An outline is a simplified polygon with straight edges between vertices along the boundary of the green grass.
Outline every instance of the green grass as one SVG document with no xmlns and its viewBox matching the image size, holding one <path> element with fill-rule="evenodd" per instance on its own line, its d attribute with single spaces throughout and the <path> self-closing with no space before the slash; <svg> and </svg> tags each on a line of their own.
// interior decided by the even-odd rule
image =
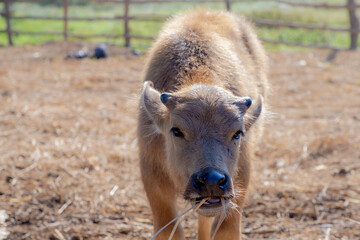
<svg viewBox="0 0 360 240">
<path fill-rule="evenodd" d="M 307 8 L 290 7 L 284 4 L 257 2 L 252 3 L 232 3 L 232 11 L 238 14 L 244 15 L 250 18 L 258 18 L 297 23 L 337 27 L 348 27 L 348 16 L 346 10 L 331 10 Z M 261 38 L 311 44 L 327 45 L 346 48 L 349 46 L 349 33 L 283 28 L 258 27 L 257 32 Z M 154 14 L 167 16 L 193 8 L 200 6 L 212 9 L 225 9 L 225 4 L 221 3 L 164 3 L 160 4 L 135 4 L 130 6 L 130 15 L 149 15 Z M 79 34 L 107 34 L 118 35 L 124 32 L 123 20 L 117 20 L 115 21 L 96 21 L 92 22 L 82 21 L 69 21 L 69 32 Z M 111 3 L 94 3 L 83 6 L 71 5 L 69 11 L 69 16 L 78 17 L 111 17 L 124 15 L 123 4 Z M 11 8 L 15 16 L 53 16 L 62 17 L 63 9 L 54 5 L 41 5 L 33 3 L 14 3 Z M 60 21 L 42 20 L 12 20 L 12 29 L 22 31 L 62 32 L 64 24 Z M 149 36 L 155 36 L 164 24 L 160 22 L 130 21 L 130 33 L 134 35 Z M 15 35 L 14 40 L 15 45 L 36 44 L 40 44 L 47 41 L 52 41 L 61 40 L 63 36 L 51 36 Z M 87 41 L 98 42 L 106 42 L 123 46 L 124 42 L 123 38 L 113 39 L 100 38 L 102 39 L 83 39 Z M 150 46 L 151 41 L 131 39 L 131 47 L 136 48 L 145 49 Z M 268 49 L 294 49 L 294 48 L 281 45 L 265 44 Z M 0 32 L 0 45 L 7 45 L 7 35 Z M 4 18 L 0 18 L 0 30 L 4 30 L 6 27 Z M 344 0 L 330 0 L 329 3 L 344 3 Z M 0 3 L 0 9 L 3 7 Z"/>
</svg>

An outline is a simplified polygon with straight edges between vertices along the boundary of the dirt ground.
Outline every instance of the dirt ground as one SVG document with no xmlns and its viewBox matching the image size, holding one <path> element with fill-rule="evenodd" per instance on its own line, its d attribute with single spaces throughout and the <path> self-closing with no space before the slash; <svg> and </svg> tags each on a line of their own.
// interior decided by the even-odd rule
<svg viewBox="0 0 360 240">
<path fill-rule="evenodd" d="M 104 60 L 86 60 L 64 59 L 68 51 L 81 48 L 82 43 L 49 43 L 41 46 L 0 48 L 0 213 L 9 215 L 4 224 L 0 224 L 0 237 L 9 234 L 5 239 L 72 239 L 149 239 L 152 235 L 152 217 L 139 177 L 136 136 L 136 114 L 138 93 L 141 85 L 141 74 L 144 64 L 144 57 L 133 56 L 128 50 L 113 48 L 114 55 Z M 243 239 L 360 239 L 360 52 L 340 52 L 334 62 L 325 62 L 328 51 L 307 50 L 300 52 L 278 52 L 269 54 L 271 62 L 270 81 L 272 85 L 270 100 L 272 114 L 268 121 L 264 137 L 257 151 L 257 158 L 253 163 L 252 183 L 246 207 L 243 211 Z M 183 223 L 188 240 L 196 238 L 195 216 L 190 214 Z"/>
</svg>

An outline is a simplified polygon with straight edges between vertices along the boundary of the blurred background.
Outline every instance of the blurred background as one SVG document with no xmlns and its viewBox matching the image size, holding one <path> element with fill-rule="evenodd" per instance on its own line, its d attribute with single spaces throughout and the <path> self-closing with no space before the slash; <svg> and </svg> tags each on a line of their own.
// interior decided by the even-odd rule
<svg viewBox="0 0 360 240">
<path fill-rule="evenodd" d="M 245 207 L 242 211 L 242 239 L 256 240 L 270 239 L 303 240 L 356 240 L 360 239 L 360 105 L 359 2 L 354 0 L 254 0 L 250 1 L 198 0 L 103 0 L 22 0 L 16 1 L 0 0 L 0 239 L 15 240 L 23 239 L 27 240 L 150 239 L 153 234 L 152 217 L 140 178 L 136 128 L 138 104 L 147 50 L 168 16 L 195 7 L 226 10 L 243 15 L 255 23 L 257 33 L 265 45 L 270 62 L 269 79 L 271 86 L 267 103 L 270 113 L 252 165 L 252 179 Z M 190 213 L 182 222 L 187 239 L 196 239 L 196 216 Z M 185 202 L 178 200 L 180 210 Z"/>
<path fill-rule="evenodd" d="M 90 1 L 82 0 L 23 0 L 19 1 L 9 0 L 1 0 L 0 5 L 2 12 L 0 22 L 0 44 L 5 46 L 11 42 L 16 45 L 35 44 L 51 41 L 80 39 L 84 41 L 99 42 L 104 42 L 122 46 L 129 46 L 139 49 L 146 49 L 162 26 L 167 17 L 190 8 L 199 7 L 204 7 L 212 9 L 230 10 L 235 13 L 243 15 L 254 21 L 258 25 L 257 32 L 265 42 L 280 43 L 284 44 L 265 44 L 270 49 L 288 49 L 292 45 L 309 45 L 315 47 L 323 47 L 344 49 L 350 47 L 354 49 L 360 44 L 357 38 L 359 24 L 356 14 L 360 11 L 354 0 L 330 0 L 326 1 L 318 0 L 312 1 L 308 0 L 300 1 L 291 0 L 287 1 L 277 0 L 252 1 L 222 0 L 188 0 L 184 1 L 178 0 L 94 0 Z"/>
</svg>

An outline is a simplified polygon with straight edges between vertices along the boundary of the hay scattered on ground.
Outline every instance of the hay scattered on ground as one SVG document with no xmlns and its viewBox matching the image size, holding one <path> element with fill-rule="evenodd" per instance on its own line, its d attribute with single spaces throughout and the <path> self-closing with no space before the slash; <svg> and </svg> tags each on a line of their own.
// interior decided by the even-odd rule
<svg viewBox="0 0 360 240">
<path fill-rule="evenodd" d="M 81 60 L 64 60 L 68 51 L 82 47 L 79 43 L 58 43 L 39 46 L 0 48 L 0 179 L 0 210 L 5 210 L 9 217 L 5 222 L 8 239 L 151 239 L 152 233 L 151 213 L 146 200 L 139 177 L 136 138 L 136 119 L 137 97 L 141 83 L 141 73 L 145 58 L 132 56 L 129 51 L 120 49 L 110 58 L 98 61 L 89 59 Z M 359 76 L 360 58 L 358 53 L 340 53 L 333 63 L 324 62 L 327 51 L 270 53 L 271 67 L 270 80 L 273 86 L 271 100 L 273 117 L 267 126 L 264 138 L 257 152 L 257 159 L 253 164 L 252 185 L 247 204 L 243 212 L 243 238 L 251 239 L 360 239 L 360 233 L 360 177 L 360 80 Z M 184 218 L 185 233 L 189 240 L 196 238 L 194 216 Z"/>
</svg>

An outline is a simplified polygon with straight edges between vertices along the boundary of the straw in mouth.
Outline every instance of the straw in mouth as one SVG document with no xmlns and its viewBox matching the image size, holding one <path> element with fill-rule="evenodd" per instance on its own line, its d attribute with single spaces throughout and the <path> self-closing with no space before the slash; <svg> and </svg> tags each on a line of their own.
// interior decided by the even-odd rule
<svg viewBox="0 0 360 240">
<path fill-rule="evenodd" d="M 219 197 L 211 197 L 211 198 L 205 201 L 203 205 L 208 205 L 217 204 L 221 203 L 221 198 Z"/>
<path fill-rule="evenodd" d="M 202 208 L 215 207 L 220 206 L 222 203 L 223 200 L 225 202 L 230 199 L 229 198 L 219 197 L 209 197 L 205 198 L 199 197 L 194 199 L 193 202 L 195 205 L 200 203 L 201 202 L 205 199 L 206 199 L 201 206 Z"/>
</svg>

